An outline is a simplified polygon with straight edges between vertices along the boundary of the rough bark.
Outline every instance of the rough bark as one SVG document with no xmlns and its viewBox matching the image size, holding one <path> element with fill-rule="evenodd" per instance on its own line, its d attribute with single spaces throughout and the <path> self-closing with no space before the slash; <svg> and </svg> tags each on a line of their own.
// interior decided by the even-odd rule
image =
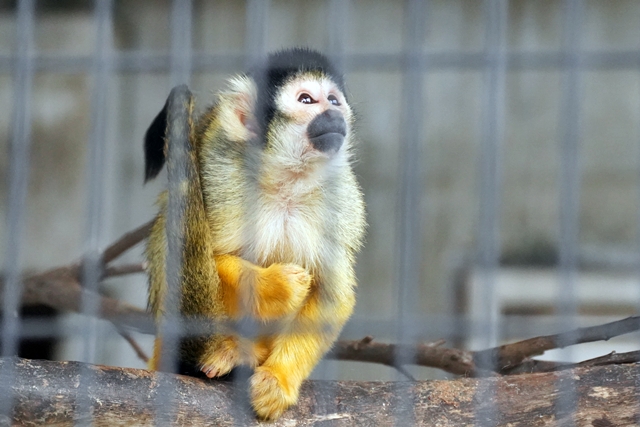
<svg viewBox="0 0 640 427">
<path fill-rule="evenodd" d="M 437 426 L 441 427 L 481 425 L 511 427 L 535 427 L 573 425 L 583 427 L 637 426 L 640 421 L 638 386 L 640 367 L 636 364 L 576 368 L 568 371 L 475 379 L 467 378 L 445 381 L 400 382 L 339 382 L 307 381 L 302 388 L 299 404 L 288 411 L 272 426 Z M 146 426 L 157 425 L 222 426 L 259 424 L 247 410 L 245 388 L 229 383 L 207 381 L 188 377 L 131 369 L 88 365 L 76 362 L 54 362 L 19 359 L 4 359 L 0 364 L 2 372 L 13 371 L 11 382 L 5 376 L 0 387 L 0 396 L 8 397 L 11 389 L 14 400 L 13 424 L 21 426 L 65 426 L 92 422 L 96 426 Z M 557 401 L 560 395 L 565 397 L 564 401 Z"/>
</svg>

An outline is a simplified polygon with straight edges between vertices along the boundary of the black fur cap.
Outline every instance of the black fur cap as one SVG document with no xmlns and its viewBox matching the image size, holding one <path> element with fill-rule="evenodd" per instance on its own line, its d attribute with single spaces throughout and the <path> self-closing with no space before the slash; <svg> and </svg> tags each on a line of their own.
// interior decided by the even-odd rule
<svg viewBox="0 0 640 427">
<path fill-rule="evenodd" d="M 273 118 L 275 113 L 275 97 L 281 88 L 292 78 L 299 74 L 309 72 L 325 75 L 335 82 L 343 93 L 345 92 L 343 76 L 332 64 L 325 55 L 307 48 L 293 48 L 271 53 L 261 65 L 252 69 L 248 74 L 256 82 L 258 90 L 258 97 L 256 109 L 257 118 L 263 130 Z"/>
</svg>

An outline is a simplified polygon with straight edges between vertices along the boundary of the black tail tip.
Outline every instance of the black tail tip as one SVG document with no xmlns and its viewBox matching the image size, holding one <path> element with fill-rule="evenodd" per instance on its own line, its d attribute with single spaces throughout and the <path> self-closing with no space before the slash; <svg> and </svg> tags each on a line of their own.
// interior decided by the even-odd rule
<svg viewBox="0 0 640 427">
<path fill-rule="evenodd" d="M 145 135 L 144 142 L 145 166 L 145 183 L 158 175 L 165 163 L 165 147 L 167 123 L 167 102 L 155 118 L 149 127 Z"/>
</svg>

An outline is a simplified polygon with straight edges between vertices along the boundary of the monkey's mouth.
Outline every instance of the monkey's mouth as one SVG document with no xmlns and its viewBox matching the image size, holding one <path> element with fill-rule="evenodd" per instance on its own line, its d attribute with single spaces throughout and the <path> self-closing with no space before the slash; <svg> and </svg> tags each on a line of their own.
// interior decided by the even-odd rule
<svg viewBox="0 0 640 427">
<path fill-rule="evenodd" d="M 309 138 L 314 148 L 320 151 L 328 154 L 337 152 L 343 143 L 344 141 L 345 135 L 338 133 L 333 132 L 331 133 L 327 133 L 311 138 Z"/>
<path fill-rule="evenodd" d="M 342 114 L 336 110 L 327 110 L 320 114 L 313 119 L 307 128 L 307 135 L 309 140 L 315 149 L 321 152 L 329 154 L 337 152 L 342 145 L 346 136 L 346 123 Z"/>
</svg>

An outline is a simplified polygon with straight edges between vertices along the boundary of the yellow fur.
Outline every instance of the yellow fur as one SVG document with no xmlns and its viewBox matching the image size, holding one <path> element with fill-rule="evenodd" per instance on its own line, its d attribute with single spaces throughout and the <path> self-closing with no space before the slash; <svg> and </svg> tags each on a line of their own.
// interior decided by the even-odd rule
<svg viewBox="0 0 640 427">
<path fill-rule="evenodd" d="M 305 130 L 310 120 L 327 106 L 313 106 L 308 116 L 295 116 L 286 110 L 298 108 L 295 103 L 287 104 L 278 97 L 283 114 L 270 123 L 266 147 L 255 141 L 253 112 L 256 95 L 255 83 L 245 76 L 231 80 L 229 89 L 219 95 L 217 103 L 200 118 L 188 144 L 197 178 L 186 184 L 187 205 L 182 274 L 182 298 L 179 303 L 181 313 L 188 317 L 203 317 L 224 322 L 250 317 L 273 328 L 247 338 L 232 330 L 202 338 L 182 340 L 180 358 L 196 365 L 209 377 L 224 375 L 241 363 L 256 368 L 250 382 L 251 402 L 258 416 L 264 419 L 276 419 L 297 400 L 300 386 L 333 343 L 352 312 L 355 301 L 355 254 L 361 244 L 365 225 L 362 195 L 350 166 L 352 112 L 346 102 L 340 108 L 349 127 L 343 147 L 330 158 L 309 148 Z M 166 194 L 160 197 L 160 212 L 153 227 L 146 251 L 150 267 L 150 307 L 157 318 L 162 315 L 166 292 L 165 261 L 167 255 L 166 222 Z M 296 85 L 322 92 L 337 89 L 328 78 L 302 74 L 284 87 L 283 92 L 294 91 Z M 149 368 L 158 369 L 161 341 L 158 336 Z"/>
</svg>

